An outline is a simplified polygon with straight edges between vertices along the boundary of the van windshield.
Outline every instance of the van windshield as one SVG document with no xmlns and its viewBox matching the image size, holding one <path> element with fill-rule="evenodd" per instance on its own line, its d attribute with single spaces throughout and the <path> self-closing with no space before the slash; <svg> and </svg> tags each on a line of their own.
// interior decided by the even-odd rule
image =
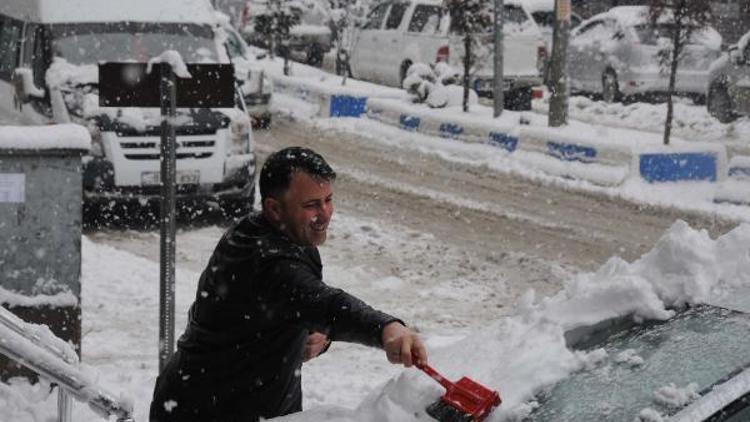
<svg viewBox="0 0 750 422">
<path fill-rule="evenodd" d="M 214 62 L 218 60 L 213 31 L 210 27 L 195 24 L 114 22 L 110 23 L 56 24 L 50 26 L 52 51 L 55 56 L 62 57 L 72 64 L 94 64 L 101 61 L 127 61 L 146 62 L 151 58 L 159 55 L 166 50 L 178 51 L 186 63 Z"/>
</svg>

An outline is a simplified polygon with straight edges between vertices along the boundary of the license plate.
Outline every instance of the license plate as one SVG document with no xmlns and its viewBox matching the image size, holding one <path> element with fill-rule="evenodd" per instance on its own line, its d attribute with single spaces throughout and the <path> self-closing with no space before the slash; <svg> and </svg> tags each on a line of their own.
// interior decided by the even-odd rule
<svg viewBox="0 0 750 422">
<path fill-rule="evenodd" d="M 196 170 L 190 171 L 176 171 L 176 184 L 198 184 L 200 179 L 200 171 Z M 159 185 L 161 182 L 161 177 L 160 172 L 142 172 L 141 177 L 142 181 L 142 185 Z"/>
</svg>

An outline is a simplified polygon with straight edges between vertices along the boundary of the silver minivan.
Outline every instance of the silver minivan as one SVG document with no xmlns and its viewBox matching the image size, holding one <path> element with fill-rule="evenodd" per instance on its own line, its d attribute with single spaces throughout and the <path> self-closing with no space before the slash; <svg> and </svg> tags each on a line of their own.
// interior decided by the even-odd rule
<svg viewBox="0 0 750 422">
<path fill-rule="evenodd" d="M 750 31 L 740 39 L 738 43 L 730 47 L 727 53 L 723 55 L 712 64 L 709 73 L 709 81 L 707 93 L 707 106 L 710 113 L 723 123 L 728 123 L 740 116 L 750 116 Z"/>
<path fill-rule="evenodd" d="M 647 6 L 620 6 L 595 16 L 581 23 L 571 34 L 569 53 L 569 70 L 571 91 L 598 94 L 607 102 L 618 101 L 626 97 L 659 95 L 668 91 L 669 74 L 661 69 L 657 55 L 670 33 L 667 23 L 653 26 L 649 23 Z M 695 31 L 687 47 L 678 69 L 676 83 L 676 92 L 694 99 L 699 102 L 704 98 L 709 66 L 720 54 L 722 38 L 715 29 L 710 27 Z"/>
</svg>

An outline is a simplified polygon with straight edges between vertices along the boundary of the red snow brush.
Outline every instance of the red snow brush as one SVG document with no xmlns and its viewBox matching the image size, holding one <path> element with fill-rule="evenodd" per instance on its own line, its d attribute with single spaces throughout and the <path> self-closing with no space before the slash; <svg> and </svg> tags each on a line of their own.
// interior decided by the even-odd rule
<svg viewBox="0 0 750 422">
<path fill-rule="evenodd" d="M 446 388 L 446 392 L 439 400 L 427 407 L 427 413 L 440 422 L 482 422 L 496 406 L 500 405 L 501 401 L 500 394 L 466 377 L 462 377 L 458 382 L 453 382 L 447 379 L 428 365 L 416 364 L 417 367 Z"/>
</svg>

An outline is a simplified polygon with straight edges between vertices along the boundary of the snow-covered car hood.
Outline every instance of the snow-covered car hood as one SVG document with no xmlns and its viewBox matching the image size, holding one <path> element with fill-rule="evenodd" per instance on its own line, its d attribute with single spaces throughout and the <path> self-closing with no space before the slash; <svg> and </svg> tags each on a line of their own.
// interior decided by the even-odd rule
<svg viewBox="0 0 750 422">
<path fill-rule="evenodd" d="M 741 286 L 750 286 L 750 256 L 746 247 L 750 242 L 750 225 L 744 224 L 714 241 L 705 230 L 692 230 L 685 222 L 677 221 L 657 243 L 653 249 L 634 262 L 629 263 L 617 257 L 612 258 L 594 273 L 585 273 L 574 276 L 556 296 L 538 299 L 531 290 L 519 300 L 512 315 L 498 318 L 481 330 L 465 338 L 441 339 L 439 343 L 430 344 L 430 364 L 451 379 L 467 376 L 500 392 L 503 402 L 489 417 L 490 422 L 518 420 L 528 416 L 538 406 L 537 395 L 578 371 L 595 371 L 607 356 L 606 350 L 575 350 L 568 345 L 566 333 L 606 321 L 629 318 L 638 323 L 650 320 L 663 321 L 676 316 L 675 307 L 708 302 L 731 295 L 732 289 Z M 317 408 L 277 419 L 284 422 L 361 421 L 423 421 L 430 420 L 423 409 L 444 393 L 444 389 L 417 369 L 404 369 L 400 374 L 372 393 L 355 410 L 329 406 Z M 621 357 L 624 362 L 636 363 L 637 354 Z"/>
</svg>

